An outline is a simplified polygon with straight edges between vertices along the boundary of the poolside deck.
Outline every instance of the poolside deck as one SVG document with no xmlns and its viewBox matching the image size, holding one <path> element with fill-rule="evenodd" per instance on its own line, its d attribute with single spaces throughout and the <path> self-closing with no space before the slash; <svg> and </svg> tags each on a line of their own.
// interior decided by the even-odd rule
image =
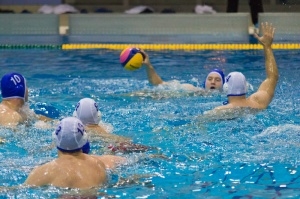
<svg viewBox="0 0 300 199">
<path fill-rule="evenodd" d="M 56 0 L 45 0 L 41 1 L 27 0 L 13 0 L 15 1 L 7 0 L 0 0 L 0 9 L 5 9 L 12 10 L 16 13 L 20 13 L 25 9 L 33 13 L 37 13 L 38 8 L 43 4 L 56 5 L 60 2 L 66 3 L 72 5 L 80 10 L 85 10 L 89 13 L 94 13 L 96 9 L 101 8 L 105 8 L 115 13 L 122 13 L 126 10 L 139 5 L 144 5 L 149 6 L 154 9 L 156 13 L 160 13 L 163 9 L 171 9 L 178 13 L 193 13 L 196 5 L 201 5 L 205 4 L 213 7 L 216 11 L 221 13 L 226 12 L 227 0 L 66 0 L 62 1 Z M 300 12 L 300 0 L 262 0 L 265 13 L 266 12 Z M 250 12 L 248 1 L 240 0 L 238 12 Z M 38 4 L 35 2 L 39 2 Z"/>
<path fill-rule="evenodd" d="M 10 43 L 19 44 L 20 41 L 25 42 L 27 38 L 34 40 L 29 42 L 46 43 L 96 43 L 159 43 L 163 44 L 182 43 L 192 44 L 207 43 L 249 43 L 249 38 L 254 33 L 255 29 L 251 22 L 251 18 L 249 13 L 228 13 L 204 14 L 185 13 L 169 15 L 159 13 L 147 14 L 129 14 L 117 13 L 99 14 L 94 13 L 92 14 L 64 14 L 60 15 L 50 14 L 1 14 L 0 23 L 0 44 Z M 267 21 L 273 23 L 276 28 L 276 35 L 275 42 L 299 42 L 300 30 L 300 13 L 259 13 L 259 22 Z M 22 40 L 16 40 L 14 36 L 22 37 Z"/>
</svg>

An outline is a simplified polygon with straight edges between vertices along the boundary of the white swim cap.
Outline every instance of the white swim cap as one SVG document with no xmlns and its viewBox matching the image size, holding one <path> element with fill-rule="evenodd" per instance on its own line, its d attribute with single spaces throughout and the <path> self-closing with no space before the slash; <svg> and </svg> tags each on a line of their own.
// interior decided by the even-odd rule
<svg viewBox="0 0 300 199">
<path fill-rule="evenodd" d="M 88 142 L 88 137 L 85 131 L 84 126 L 80 120 L 74 117 L 69 117 L 62 119 L 56 129 L 53 133 L 53 138 L 56 144 L 57 149 L 64 151 L 70 152 L 78 150 L 83 148 L 82 147 Z"/>
<path fill-rule="evenodd" d="M 224 85 L 223 86 L 223 90 L 226 94 L 227 92 L 227 96 L 241 96 L 246 94 L 247 92 L 247 82 L 245 76 L 240 72 L 231 72 L 226 76 Z"/>
<path fill-rule="evenodd" d="M 74 117 L 76 117 L 81 120 L 84 125 L 93 124 L 97 124 L 100 122 L 101 118 L 101 112 L 99 111 L 97 103 L 92 99 L 90 98 L 83 98 L 77 103 L 76 108 L 73 114 Z"/>
</svg>

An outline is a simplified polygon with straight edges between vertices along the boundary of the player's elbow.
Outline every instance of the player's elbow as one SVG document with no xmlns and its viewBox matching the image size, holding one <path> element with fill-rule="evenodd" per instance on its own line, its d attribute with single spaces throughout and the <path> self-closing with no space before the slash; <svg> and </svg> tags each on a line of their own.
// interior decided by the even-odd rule
<svg viewBox="0 0 300 199">
<path fill-rule="evenodd" d="M 277 82 L 279 79 L 279 74 L 277 73 L 276 72 L 273 76 L 274 81 Z"/>
</svg>

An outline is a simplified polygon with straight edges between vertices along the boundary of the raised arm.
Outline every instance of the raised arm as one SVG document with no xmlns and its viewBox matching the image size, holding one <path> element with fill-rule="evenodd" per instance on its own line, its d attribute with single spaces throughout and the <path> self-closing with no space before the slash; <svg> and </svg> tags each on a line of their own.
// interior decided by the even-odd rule
<svg viewBox="0 0 300 199">
<path fill-rule="evenodd" d="M 262 35 L 261 37 L 256 34 L 256 32 L 254 35 L 263 46 L 265 56 L 265 60 L 266 78 L 261 84 L 256 93 L 255 93 L 251 96 L 250 97 L 258 103 L 261 107 L 261 108 L 265 108 L 268 106 L 272 99 L 274 95 L 275 90 L 279 76 L 278 75 L 278 70 L 272 48 L 272 45 L 275 29 L 270 23 L 266 22 L 261 24 L 261 29 Z"/>
<path fill-rule="evenodd" d="M 158 85 L 164 83 L 160 76 L 157 74 L 154 68 L 150 62 L 150 60 L 148 54 L 146 53 L 142 50 L 141 50 L 144 55 L 145 55 L 145 59 L 144 59 L 143 63 L 146 67 L 147 75 L 149 83 L 151 83 L 153 85 Z"/>
</svg>

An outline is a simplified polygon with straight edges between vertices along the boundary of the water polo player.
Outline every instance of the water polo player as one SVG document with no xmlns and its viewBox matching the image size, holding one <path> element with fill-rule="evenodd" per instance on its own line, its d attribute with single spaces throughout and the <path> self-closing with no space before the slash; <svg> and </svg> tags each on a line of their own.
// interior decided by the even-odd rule
<svg viewBox="0 0 300 199">
<path fill-rule="evenodd" d="M 110 151 L 115 153 L 118 152 L 126 153 L 135 152 L 142 152 L 147 151 L 150 147 L 143 145 L 132 143 L 132 140 L 126 137 L 121 136 L 113 134 L 109 128 L 109 126 L 101 121 L 101 113 L 98 107 L 98 105 L 93 99 L 89 98 L 82 98 L 77 104 L 73 116 L 79 118 L 85 126 L 85 128 L 89 134 L 90 133 L 93 140 L 100 138 L 100 141 L 107 145 L 107 147 Z"/>
<path fill-rule="evenodd" d="M 99 156 L 97 155 L 90 155 L 83 153 L 83 148 L 88 142 L 88 136 L 85 130 L 84 126 L 80 120 L 74 117 L 68 117 L 61 120 L 53 134 L 53 139 L 58 150 L 58 157 L 50 162 L 36 167 L 29 175 L 25 182 L 25 185 L 36 186 L 42 186 L 49 185 L 59 187 L 85 189 L 96 188 L 106 183 L 107 179 L 106 169 L 113 169 L 120 164 L 126 163 L 126 159 L 120 156 L 106 155 Z"/>
<path fill-rule="evenodd" d="M 1 89 L 2 101 L 0 104 L 0 125 L 10 127 L 12 127 L 22 123 L 27 122 L 31 119 L 38 119 L 47 121 L 51 119 L 41 115 L 37 115 L 31 111 L 28 107 L 26 109 L 25 104 L 28 100 L 28 90 L 25 77 L 18 73 L 12 72 L 14 73 L 8 73 L 3 76 L 1 80 Z"/>
<path fill-rule="evenodd" d="M 227 95 L 228 103 L 222 106 L 216 107 L 214 110 L 206 112 L 206 115 L 211 114 L 214 116 L 219 113 L 223 113 L 228 109 L 245 107 L 259 110 L 266 109 L 272 100 L 274 95 L 279 76 L 276 61 L 273 53 L 272 46 L 275 29 L 272 25 L 266 22 L 261 24 L 261 30 L 262 36 L 260 37 L 256 34 L 254 34 L 255 38 L 262 44 L 264 51 L 265 57 L 265 61 L 266 79 L 262 82 L 257 91 L 251 95 L 247 99 L 246 97 L 248 85 L 245 76 L 240 72 L 233 72 L 229 73 L 225 79 L 224 91 Z"/>
<path fill-rule="evenodd" d="M 203 87 L 204 88 L 194 86 L 194 85 L 186 83 L 180 85 L 183 90 L 194 91 L 200 91 L 217 90 L 222 91 L 223 85 L 225 81 L 224 80 L 224 74 L 222 70 L 218 69 L 213 69 L 207 76 L 204 82 Z M 149 83 L 153 85 L 167 84 L 171 82 L 166 82 L 161 79 L 161 78 L 156 72 L 150 61 L 148 54 L 145 51 L 141 50 L 141 51 L 145 56 L 144 62 L 142 63 L 146 66 L 146 70 Z"/>
</svg>

